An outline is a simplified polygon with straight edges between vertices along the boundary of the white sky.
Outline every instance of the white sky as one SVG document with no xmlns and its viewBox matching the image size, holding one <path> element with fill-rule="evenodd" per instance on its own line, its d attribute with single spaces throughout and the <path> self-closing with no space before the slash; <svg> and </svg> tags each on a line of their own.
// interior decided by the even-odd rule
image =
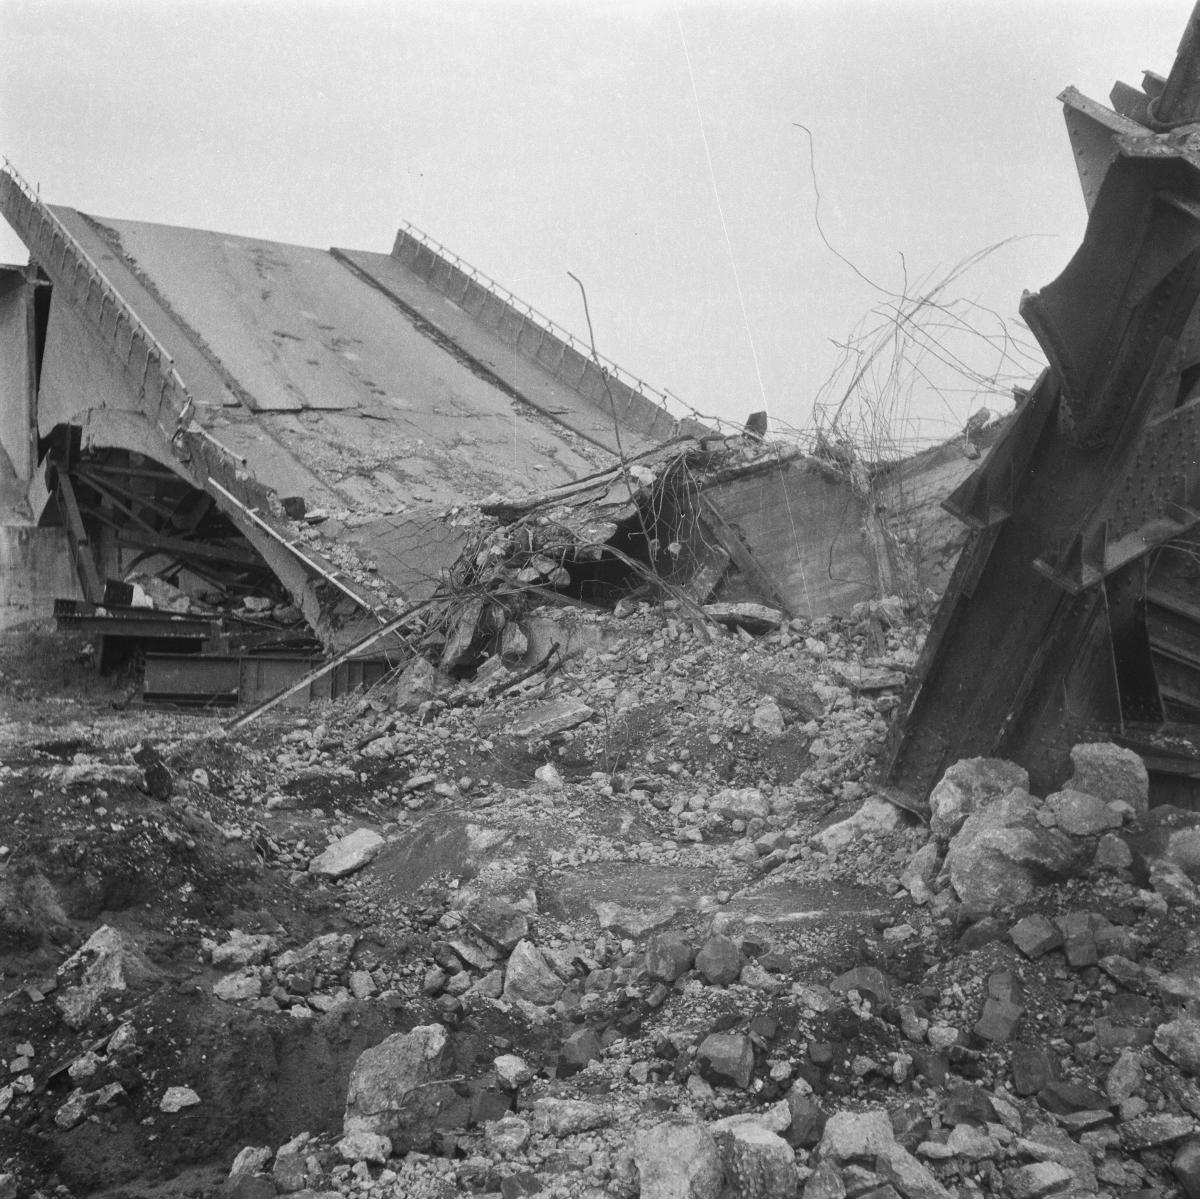
<svg viewBox="0 0 1200 1199">
<path fill-rule="evenodd" d="M 814 396 L 839 362 L 836 346 L 881 297 L 828 251 L 818 237 L 804 123 L 814 132 L 823 228 L 834 245 L 885 288 L 902 286 L 901 253 L 910 278 L 937 277 L 965 257 L 1014 234 L 1028 237 L 991 255 L 952 290 L 1015 318 L 1020 293 L 1051 281 L 1081 239 L 1085 212 L 1056 96 L 1070 82 L 1103 102 L 1116 78 L 1138 85 L 1144 67 L 1166 74 L 1190 10 L 1189 0 L 726 0 L 712 3 L 584 0 L 339 0 L 0 0 L 0 148 L 47 199 L 103 216 L 194 226 L 303 244 L 386 251 L 406 218 L 568 328 L 586 333 L 574 272 L 586 283 L 600 351 L 652 384 L 733 421 L 765 405 L 779 424 L 806 425 Z M 969 390 L 939 398 L 916 386 L 915 411 L 954 426 L 982 401 Z M 701 137 L 701 114 L 744 299 L 743 316 Z M 25 261 L 22 244 L 0 222 L 0 261 Z M 694 73 L 698 110 L 679 29 L 681 25 Z"/>
</svg>

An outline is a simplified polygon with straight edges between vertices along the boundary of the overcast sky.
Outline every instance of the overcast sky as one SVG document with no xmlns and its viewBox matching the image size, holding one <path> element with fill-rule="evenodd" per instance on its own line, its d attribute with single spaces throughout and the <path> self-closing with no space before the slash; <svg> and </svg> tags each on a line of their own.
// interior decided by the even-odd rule
<svg viewBox="0 0 1200 1199">
<path fill-rule="evenodd" d="M 948 291 L 1014 318 L 1020 294 L 1052 280 L 1081 239 L 1085 213 L 1056 95 L 1068 83 L 1103 101 L 1116 78 L 1137 84 L 1145 67 L 1167 73 L 1190 9 L 1189 0 L 719 0 L 715 1 L 499 0 L 338 0 L 0 0 L 0 148 L 48 200 L 105 216 L 207 228 L 313 246 L 389 251 L 399 222 L 407 219 L 580 335 L 586 328 L 571 270 L 586 282 L 600 352 L 705 411 L 736 420 L 766 405 L 776 423 L 803 427 L 853 328 L 882 296 L 828 250 L 817 233 L 806 124 L 814 138 L 822 226 L 833 245 L 884 290 L 939 277 L 969 254 L 1016 235 Z M 935 397 L 917 380 L 912 411 L 951 426 L 988 399 L 968 384 Z M 0 226 L 0 261 L 25 261 L 20 241 Z M 981 342 L 975 370 L 992 371 Z"/>
</svg>

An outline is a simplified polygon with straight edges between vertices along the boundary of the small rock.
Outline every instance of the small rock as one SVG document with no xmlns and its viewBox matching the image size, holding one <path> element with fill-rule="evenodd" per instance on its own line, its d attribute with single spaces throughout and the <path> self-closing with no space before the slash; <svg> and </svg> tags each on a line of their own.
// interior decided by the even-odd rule
<svg viewBox="0 0 1200 1199">
<path fill-rule="evenodd" d="M 819 831 L 810 838 L 810 845 L 827 854 L 836 855 L 848 846 L 867 835 L 888 832 L 901 827 L 907 818 L 905 812 L 895 805 L 878 796 L 870 796 L 853 815 L 844 820 L 830 825 Z"/>
<path fill-rule="evenodd" d="M 820 1140 L 829 1115 L 807 1091 L 794 1085 L 787 1094 L 786 1101 L 790 1109 L 791 1121 L 785 1132 L 786 1139 L 797 1148 L 812 1149 Z"/>
<path fill-rule="evenodd" d="M 310 1138 L 308 1132 L 301 1132 L 276 1150 L 271 1176 L 279 1191 L 286 1193 L 298 1191 L 307 1185 L 309 1175 L 308 1162 L 308 1149 Z"/>
<path fill-rule="evenodd" d="M 645 960 L 645 968 L 650 978 L 670 984 L 687 972 L 691 967 L 695 956 L 694 949 L 678 934 L 661 934 L 651 938 L 647 945 Z"/>
<path fill-rule="evenodd" d="M 723 935 L 716 935 L 709 938 L 701 948 L 695 959 L 696 970 L 710 985 L 726 986 L 737 981 L 745 962 L 740 950 L 733 941 Z"/>
<path fill-rule="evenodd" d="M 246 1146 L 235 1157 L 229 1171 L 229 1178 L 241 1174 L 254 1174 L 263 1171 L 273 1155 L 272 1150 L 267 1147 Z"/>
<path fill-rule="evenodd" d="M 563 981 L 554 973 L 537 947 L 526 939 L 515 945 L 506 967 L 503 995 L 506 1000 L 519 1000 L 543 1006 L 552 1004 L 559 998 L 564 986 Z"/>
<path fill-rule="evenodd" d="M 529 1081 L 534 1077 L 534 1072 L 520 1056 L 509 1054 L 498 1056 L 492 1063 L 500 1085 L 509 1090 L 515 1090 Z"/>
<path fill-rule="evenodd" d="M 1139 815 L 1147 813 L 1149 798 L 1149 778 L 1144 762 L 1136 753 L 1108 742 L 1078 744 L 1070 751 L 1074 772 L 1068 784 L 1071 788 L 1096 797 L 1106 802 L 1123 800 Z"/>
<path fill-rule="evenodd" d="M 1075 1179 L 1074 1173 L 1062 1164 L 1050 1161 L 1032 1163 L 1009 1171 L 1004 1175 L 1012 1199 L 1040 1199 L 1053 1193 L 1065 1190 Z"/>
<path fill-rule="evenodd" d="M 213 987 L 213 995 L 226 1002 L 235 1002 L 260 998 L 262 991 L 262 978 L 248 969 L 220 978 Z"/>
<path fill-rule="evenodd" d="M 108 925 L 97 929 L 78 951 L 70 956 L 58 969 L 59 980 L 77 979 L 76 985 L 63 987 L 55 1002 L 62 1018 L 72 1028 L 80 1030 L 106 997 L 157 978 L 158 972 L 137 946 L 127 935 Z"/>
<path fill-rule="evenodd" d="M 751 723 L 754 728 L 770 737 L 775 738 L 782 736 L 786 727 L 782 711 L 774 699 L 768 698 L 762 701 L 754 710 L 751 717 Z"/>
<path fill-rule="evenodd" d="M 478 898 L 468 905 L 464 913 L 468 925 L 486 941 L 503 952 L 511 952 L 528 934 L 529 925 L 526 915 L 512 903 L 500 897 L 484 895 Z"/>
<path fill-rule="evenodd" d="M 546 763 L 535 769 L 535 779 L 544 789 L 554 791 L 562 791 L 565 785 L 561 774 L 552 763 Z"/>
<path fill-rule="evenodd" d="M 1105 800 L 1078 790 L 1063 790 L 1047 796 L 1044 807 L 1054 815 L 1058 827 L 1070 835 L 1079 837 L 1097 836 L 1114 827 L 1120 827 L 1121 819 L 1108 805 Z"/>
<path fill-rule="evenodd" d="M 724 1033 L 714 1033 L 704 1038 L 697 1051 L 697 1060 L 706 1076 L 712 1081 L 728 1084 L 744 1089 L 749 1087 L 753 1072 L 754 1062 L 753 1044 L 748 1036 L 742 1034 Z"/>
<path fill-rule="evenodd" d="M 385 843 L 383 837 L 373 830 L 360 828 L 332 843 L 320 854 L 311 860 L 308 868 L 311 873 L 333 879 L 344 877 L 362 868 L 375 858 Z"/>
<path fill-rule="evenodd" d="M 1188 1074 L 1200 1076 L 1200 1019 L 1182 1014 L 1176 1020 L 1163 1024 L 1156 1030 L 1153 1043 L 1156 1048 Z"/>
<path fill-rule="evenodd" d="M 859 1112 L 838 1112 L 828 1118 L 820 1143 L 820 1156 L 840 1162 L 856 1158 L 873 1158 L 887 1155 L 896 1142 L 888 1113 L 880 1108 Z"/>
<path fill-rule="evenodd" d="M 1200 890 L 1181 867 L 1171 860 L 1163 858 L 1155 861 L 1150 865 L 1149 878 L 1151 886 L 1169 905 L 1190 909 L 1200 908 Z"/>
<path fill-rule="evenodd" d="M 343 1161 L 352 1163 L 362 1161 L 377 1164 L 385 1164 L 392 1152 L 392 1142 L 387 1136 L 360 1129 L 342 1137 L 337 1143 L 336 1150 Z"/>
<path fill-rule="evenodd" d="M 663 906 L 648 912 L 631 909 L 606 901 L 597 901 L 593 905 L 601 929 L 623 937 L 638 939 L 647 933 L 663 928 L 678 914 L 679 908 L 672 905 Z"/>
<path fill-rule="evenodd" d="M 233 929 L 228 941 L 212 948 L 211 959 L 214 966 L 221 969 L 242 969 L 249 966 L 263 963 L 277 948 L 276 940 L 273 936 L 249 934 L 239 929 Z"/>
<path fill-rule="evenodd" d="M 92 1094 L 77 1088 L 72 1090 L 65 1102 L 55 1111 L 54 1122 L 59 1129 L 66 1131 L 75 1127 L 86 1118 L 94 1103 Z"/>
<path fill-rule="evenodd" d="M 1111 1104 L 1119 1105 L 1134 1095 L 1143 1085 L 1145 1074 L 1141 1056 L 1129 1049 L 1124 1049 L 1108 1072 L 1105 1083 L 1105 1092 Z"/>
<path fill-rule="evenodd" d="M 1090 1088 L 1077 1083 L 1054 1081 L 1041 1088 L 1037 1094 L 1038 1103 L 1047 1110 L 1060 1115 L 1078 1112 L 1104 1111 L 1108 1106 L 1108 1101 L 1106 1096 Z"/>
<path fill-rule="evenodd" d="M 974 1160 L 986 1160 L 996 1157 L 1000 1151 L 1000 1146 L 993 1137 L 974 1125 L 964 1123 L 955 1126 L 947 1138 L 946 1144 L 954 1156 Z"/>
<path fill-rule="evenodd" d="M 532 1135 L 532 1129 L 528 1122 L 516 1116 L 509 1115 L 484 1124 L 484 1138 L 489 1151 L 503 1157 L 514 1157 L 526 1147 Z"/>
<path fill-rule="evenodd" d="M 200 1096 L 191 1088 L 184 1086 L 171 1086 L 165 1091 L 159 1102 L 159 1110 L 164 1113 L 172 1114 L 201 1103 Z"/>
<path fill-rule="evenodd" d="M 1009 936 L 1018 949 L 1029 958 L 1035 959 L 1063 944 L 1062 931 L 1047 917 L 1040 914 L 1034 914 L 1019 921 L 1010 929 Z"/>
<path fill-rule="evenodd" d="M 858 966 L 840 975 L 829 984 L 831 991 L 844 993 L 854 990 L 877 1006 L 890 1002 L 890 991 L 886 978 L 878 968 L 869 966 Z"/>
<path fill-rule="evenodd" d="M 1097 847 L 1094 862 L 1097 869 L 1111 871 L 1127 869 L 1132 865 L 1133 856 L 1128 844 L 1122 837 L 1110 832 L 1100 837 Z"/>
<path fill-rule="evenodd" d="M 1127 1150 L 1136 1151 L 1168 1144 L 1181 1140 L 1195 1132 L 1195 1121 L 1189 1117 L 1160 1114 L 1140 1117 L 1123 1122 L 1120 1127 L 1121 1142 Z"/>
<path fill-rule="evenodd" d="M 591 719 L 595 711 L 579 699 L 563 698 L 536 706 L 512 722 L 508 730 L 514 737 L 534 739 L 543 738 L 575 727 Z"/>
<path fill-rule="evenodd" d="M 563 1043 L 560 1054 L 560 1073 L 565 1076 L 580 1070 L 590 1062 L 599 1058 L 602 1053 L 602 1046 L 599 1038 L 593 1030 L 588 1028 L 581 1028 L 569 1036 Z"/>
</svg>

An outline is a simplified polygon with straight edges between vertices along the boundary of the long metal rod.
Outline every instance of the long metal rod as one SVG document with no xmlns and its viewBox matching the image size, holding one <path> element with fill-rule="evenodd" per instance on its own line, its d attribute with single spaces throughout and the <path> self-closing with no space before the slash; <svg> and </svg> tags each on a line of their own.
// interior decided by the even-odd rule
<svg viewBox="0 0 1200 1199">
<path fill-rule="evenodd" d="M 426 600 L 413 605 L 373 632 L 336 656 L 322 663 L 292 685 L 266 700 L 229 723 L 226 727 L 229 731 L 236 731 L 300 692 L 344 663 L 400 629 L 415 613 L 433 601 Z"/>
<path fill-rule="evenodd" d="M 257 513 L 211 477 L 206 482 L 205 487 L 215 490 L 240 511 L 249 521 L 290 552 L 303 564 L 331 585 L 335 587 L 382 623 L 384 619 L 374 606 L 300 549 L 276 530 Z"/>
</svg>

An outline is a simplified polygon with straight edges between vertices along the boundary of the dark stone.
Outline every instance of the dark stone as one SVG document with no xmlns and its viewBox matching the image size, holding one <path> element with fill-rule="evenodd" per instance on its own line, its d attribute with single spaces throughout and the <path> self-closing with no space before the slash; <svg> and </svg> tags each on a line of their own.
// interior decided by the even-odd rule
<svg viewBox="0 0 1200 1199">
<path fill-rule="evenodd" d="M 173 791 L 173 777 L 158 751 L 153 745 L 143 744 L 134 755 L 134 761 L 144 769 L 144 789 L 155 799 L 162 801 L 169 799 Z"/>
<path fill-rule="evenodd" d="M 982 1039 L 994 1043 L 1008 1042 L 1014 1036 L 1023 1012 L 1023 1007 L 999 999 L 987 998 L 981 1016 L 973 1027 L 973 1032 Z"/>
<path fill-rule="evenodd" d="M 1065 956 L 1069 965 L 1077 969 L 1096 964 L 1099 960 L 1100 954 L 1097 942 L 1097 933 L 1102 925 L 1102 919 L 1091 912 L 1071 912 L 1059 918 L 1058 923 L 1063 935 Z"/>
<path fill-rule="evenodd" d="M 905 1103 L 890 1113 L 891 1124 L 897 1142 L 910 1152 L 914 1152 L 919 1144 L 930 1139 L 932 1131 L 931 1121 L 918 1101 L 913 1100 Z"/>
<path fill-rule="evenodd" d="M 600 1039 L 591 1028 L 581 1028 L 572 1034 L 563 1042 L 560 1055 L 559 1070 L 560 1077 L 566 1077 L 579 1071 L 591 1061 L 600 1057 L 602 1050 Z"/>
<path fill-rule="evenodd" d="M 969 926 L 959 938 L 957 947 L 960 952 L 968 952 L 982 947 L 999 939 L 1003 936 L 1004 928 L 995 917 L 988 915 Z"/>
<path fill-rule="evenodd" d="M 661 934 L 651 938 L 647 945 L 645 956 L 645 968 L 648 975 L 653 979 L 666 983 L 673 983 L 690 969 L 695 958 L 695 951 L 683 938 L 676 934 Z"/>
<path fill-rule="evenodd" d="M 1024 994 L 1019 980 L 1011 970 L 999 970 L 990 974 L 987 983 L 987 993 L 988 997 L 1019 1006 L 1023 1004 Z"/>
<path fill-rule="evenodd" d="M 910 1050 L 916 1072 L 923 1077 L 934 1087 L 944 1086 L 949 1075 L 949 1063 L 947 1053 L 940 1051 L 935 1051 L 918 1047 Z"/>
<path fill-rule="evenodd" d="M 800 1094 L 793 1088 L 786 1097 L 791 1113 L 792 1121 L 784 1136 L 793 1147 L 811 1149 L 819 1143 L 829 1116 L 812 1096 Z"/>
<path fill-rule="evenodd" d="M 1047 916 L 1035 914 L 1018 921 L 1010 930 L 1009 935 L 1014 944 L 1029 958 L 1035 959 L 1064 943 L 1061 932 Z"/>
<path fill-rule="evenodd" d="M 1011 1068 L 1014 1089 L 1019 1096 L 1027 1096 L 1035 1094 L 1060 1077 L 1060 1069 L 1057 1059 L 1045 1047 L 1026 1044 L 1018 1044 L 1013 1047 L 1011 1057 Z"/>
<path fill-rule="evenodd" d="M 956 1084 L 949 1089 L 942 1113 L 943 1123 L 950 1126 L 956 1126 L 960 1124 L 973 1124 L 981 1127 L 988 1123 L 998 1122 L 998 1116 L 987 1093 L 979 1086 L 968 1084 Z"/>
<path fill-rule="evenodd" d="M 512 1095 L 490 1087 L 476 1087 L 471 1098 L 469 1120 L 472 1125 L 478 1125 L 501 1119 L 512 1109 Z"/>
<path fill-rule="evenodd" d="M 758 958 L 768 951 L 770 946 L 766 938 L 754 933 L 745 933 L 741 939 L 741 951 L 748 958 Z"/>
<path fill-rule="evenodd" d="M 696 956 L 695 963 L 696 970 L 709 984 L 725 986 L 737 981 L 744 963 L 744 959 L 736 944 L 727 937 L 717 935 L 709 938 Z"/>
<path fill-rule="evenodd" d="M 646 1003 L 649 1008 L 656 1009 L 660 1007 L 670 995 L 670 989 L 666 984 L 659 982 L 653 987 L 646 998 Z"/>
<path fill-rule="evenodd" d="M 705 1078 L 716 1085 L 732 1085 L 744 1090 L 749 1087 L 753 1075 L 754 1061 L 754 1049 L 749 1037 L 742 1034 L 721 1033 L 711 1035 L 702 1042 L 697 1051 L 697 1061 Z"/>
<path fill-rule="evenodd" d="M 299 496 L 288 496 L 281 499 L 280 503 L 286 516 L 292 520 L 302 520 L 306 514 L 307 508 L 305 497 Z"/>
<path fill-rule="evenodd" d="M 767 1013 L 760 1013 L 751 1020 L 748 1031 L 752 1038 L 768 1043 L 775 1040 L 779 1033 L 779 1020 Z"/>
<path fill-rule="evenodd" d="M 890 992 L 886 978 L 878 968 L 869 966 L 859 966 L 840 975 L 829 984 L 832 991 L 845 993 L 854 990 L 877 1006 L 890 1002 Z"/>
<path fill-rule="evenodd" d="M 1104 1110 L 1111 1106 L 1106 1096 L 1088 1087 L 1079 1084 L 1059 1081 L 1049 1083 L 1037 1092 L 1037 1099 L 1040 1105 L 1052 1113 L 1063 1115 L 1074 1112 Z"/>
<path fill-rule="evenodd" d="M 835 1054 L 835 1047 L 831 1042 L 821 1041 L 813 1041 L 808 1044 L 808 1055 L 813 1064 L 824 1067 L 831 1064 Z"/>
<path fill-rule="evenodd" d="M 1105 1004 L 1105 1014 L 1120 1023 L 1140 1025 L 1155 1022 L 1156 1012 L 1154 1003 L 1149 997 L 1131 992 L 1118 992 Z"/>
<path fill-rule="evenodd" d="M 1097 1044 L 1101 1050 L 1107 1053 L 1118 1053 L 1125 1048 L 1134 1048 L 1151 1044 L 1153 1037 L 1153 1030 L 1147 1027 L 1137 1027 L 1116 1023 L 1111 1018 L 1103 1016 L 1097 1018 L 1094 1023 L 1094 1030 Z"/>
</svg>

